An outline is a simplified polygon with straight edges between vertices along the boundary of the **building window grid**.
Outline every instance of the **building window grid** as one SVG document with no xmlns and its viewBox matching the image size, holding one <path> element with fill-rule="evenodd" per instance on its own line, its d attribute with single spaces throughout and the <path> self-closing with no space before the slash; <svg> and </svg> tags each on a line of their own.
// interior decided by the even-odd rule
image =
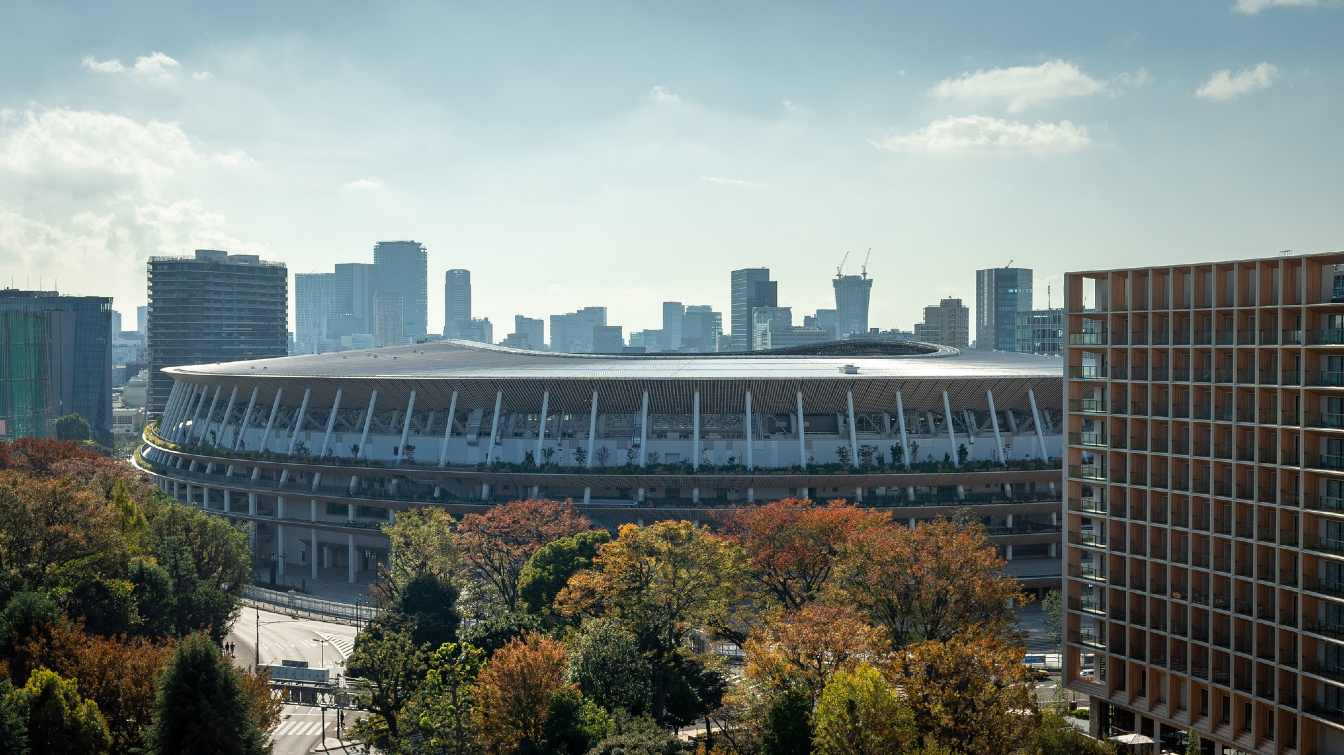
<svg viewBox="0 0 1344 755">
<path fill-rule="evenodd" d="M 1151 440 L 1158 425 L 1166 425 L 1165 439 L 1205 437 L 1209 445 L 1201 455 L 1153 452 L 1148 449 L 1110 448 L 1099 455 L 1112 467 L 1120 467 L 1122 479 L 1107 482 L 1107 496 L 1124 495 L 1126 502 L 1154 504 L 1153 491 L 1166 491 L 1163 522 L 1154 521 L 1149 514 L 1138 526 L 1124 515 L 1132 512 L 1112 506 L 1102 516 L 1108 531 L 1154 536 L 1143 540 L 1165 541 L 1162 559 L 1141 546 L 1136 550 L 1129 537 L 1109 537 L 1105 544 L 1107 564 L 1124 565 L 1124 573 L 1106 587 L 1109 604 L 1118 596 L 1125 604 L 1164 609 L 1163 622 L 1176 620 L 1177 614 L 1205 616 L 1205 631 L 1219 625 L 1237 634 L 1234 638 L 1207 637 L 1208 642 L 1188 641 L 1180 633 L 1163 631 L 1133 617 L 1112 610 L 1103 626 L 1116 625 L 1131 642 L 1128 647 L 1111 641 L 1112 660 L 1137 672 L 1138 679 L 1097 680 L 1106 686 L 1111 701 L 1124 703 L 1161 701 L 1150 713 L 1161 715 L 1172 701 L 1160 693 L 1153 695 L 1146 682 L 1149 675 L 1161 683 L 1169 665 L 1189 665 L 1197 649 L 1210 662 L 1204 672 L 1226 705 L 1228 694 L 1249 706 L 1253 700 L 1264 715 L 1238 715 L 1238 732 L 1245 728 L 1257 742 L 1273 739 L 1276 718 L 1289 722 L 1282 735 L 1285 742 L 1300 742 L 1295 716 L 1301 707 L 1310 707 L 1304 683 L 1297 676 L 1306 658 L 1304 641 L 1282 642 L 1305 620 L 1303 586 L 1308 558 L 1321 558 L 1304 554 L 1313 510 L 1303 507 L 1296 491 L 1307 490 L 1308 473 L 1298 459 L 1286 454 L 1266 457 L 1253 452 L 1282 443 L 1306 451 L 1310 422 L 1290 416 L 1290 408 L 1310 406 L 1306 376 L 1288 383 L 1269 379 L 1289 376 L 1288 359 L 1299 369 L 1309 365 L 1306 341 L 1298 328 L 1295 343 L 1288 334 L 1271 349 L 1240 347 L 1223 335 L 1196 331 L 1197 323 L 1217 329 L 1217 317 L 1199 318 L 1196 309 L 1226 306 L 1211 299 L 1229 293 L 1228 287 L 1214 288 L 1215 272 L 1210 266 L 1201 286 L 1196 286 L 1192 267 L 1180 275 L 1170 268 L 1166 283 L 1179 276 L 1185 281 L 1171 292 L 1170 306 L 1162 306 L 1169 292 L 1157 290 L 1150 298 L 1153 308 L 1099 307 L 1086 312 L 1071 299 L 1067 317 L 1070 332 L 1104 332 L 1106 325 L 1119 325 L 1126 335 L 1136 324 L 1153 336 L 1133 339 L 1154 343 L 1109 343 L 1103 338 L 1070 339 L 1069 352 L 1089 351 L 1119 358 L 1127 366 L 1136 362 L 1131 356 L 1143 351 L 1143 367 L 1155 356 L 1166 364 L 1215 366 L 1229 355 L 1234 365 L 1248 356 L 1252 373 L 1269 368 L 1247 387 L 1235 386 L 1230 393 L 1234 400 L 1249 400 L 1256 409 L 1265 402 L 1274 416 L 1252 416 L 1249 421 L 1234 422 L 1227 433 L 1218 434 L 1217 416 L 1172 416 L 1199 397 L 1209 405 L 1217 399 L 1212 386 L 1193 387 L 1187 374 L 1169 374 L 1148 380 L 1135 376 L 1132 383 L 1149 389 L 1137 394 L 1151 403 L 1143 420 L 1131 404 L 1122 412 L 1107 411 L 1102 418 L 1103 433 L 1115 433 L 1117 423 L 1132 435 L 1131 422 Z M 1309 265 L 1300 262 L 1287 269 L 1299 276 L 1295 292 L 1284 291 L 1278 284 L 1284 277 L 1275 272 L 1271 303 L 1230 307 L 1235 313 L 1248 309 L 1252 316 L 1245 321 L 1256 325 L 1288 323 L 1290 314 L 1297 324 L 1309 321 L 1303 303 Z M 1129 471 L 1172 473 L 1179 468 L 1190 474 L 1202 466 L 1213 480 L 1221 470 L 1229 473 L 1238 489 L 1197 491 L 1184 484 L 1185 490 L 1170 490 L 1171 482 L 1123 478 Z M 1196 595 L 1178 597 L 1174 590 L 1173 569 L 1181 569 L 1187 589 L 1193 590 L 1196 581 L 1211 587 L 1220 579 L 1232 598 L 1250 597 L 1251 606 L 1229 605 L 1224 608 L 1189 601 Z M 1211 552 L 1226 553 L 1223 561 L 1215 566 L 1212 558 L 1202 567 L 1172 555 L 1168 561 L 1165 549 L 1181 543 L 1191 552 L 1199 537 Z M 1253 454 L 1251 459 L 1224 459 L 1212 448 L 1220 437 L 1229 438 L 1234 448 L 1248 441 Z M 1126 395 L 1131 378 L 1122 372 L 1109 378 L 1101 396 L 1103 406 L 1112 409 L 1116 391 Z M 1235 530 L 1222 534 L 1212 520 L 1215 501 L 1236 500 L 1230 507 Z M 1339 674 L 1344 684 L 1344 646 L 1328 642 L 1316 644 L 1341 655 L 1323 659 L 1322 668 Z M 1252 270 L 1255 278 L 1246 286 L 1233 284 L 1232 295 L 1256 291 L 1255 281 L 1265 277 L 1263 264 L 1255 266 L 1236 265 L 1237 272 Z M 1179 691 L 1187 697 L 1171 711 L 1184 714 L 1189 721 L 1190 699 L 1198 675 L 1193 673 Z M 1168 520 L 1164 512 L 1180 499 L 1184 518 L 1202 511 L 1204 522 Z M 1336 531 L 1337 522 L 1322 529 L 1322 544 L 1344 543 L 1344 527 Z M 1341 609 L 1331 609 L 1320 617 L 1323 625 L 1336 627 Z M 1338 500 L 1339 482 L 1324 484 L 1326 502 Z M 1340 360 L 1321 358 L 1323 382 Z M 1072 432 L 1068 440 L 1070 452 L 1089 453 Z M 1327 709 L 1344 710 L 1339 693 L 1332 691 L 1334 703 L 1322 701 Z M 1179 642 L 1186 650 L 1181 664 L 1170 664 Z M 1155 271 L 1131 271 L 1130 278 L 1155 279 Z M 1072 497 L 1083 487 L 1077 480 L 1065 480 Z M 1329 464 L 1333 450 L 1325 442 L 1321 465 Z M 1076 510 L 1068 510 L 1071 531 L 1080 522 Z M 1135 573 L 1164 583 L 1155 588 L 1153 583 L 1135 581 Z M 1071 593 L 1079 594 L 1080 580 L 1067 578 Z M 1150 655 L 1148 645 L 1166 646 L 1161 656 Z M 1212 669 L 1215 658 L 1221 660 L 1225 678 Z M 1325 338 L 1329 338 L 1331 318 L 1323 318 Z M 1178 404 L 1168 413 L 1159 404 L 1168 401 Z M 1293 429 L 1263 431 L 1265 424 Z M 1065 601 L 1070 611 L 1080 611 L 1083 606 Z M 1250 425 L 1249 433 L 1238 432 L 1241 424 Z M 1070 402 L 1087 394 L 1069 393 Z M 1075 364 L 1071 354 L 1066 354 L 1066 364 Z M 1318 690 L 1335 690 L 1329 685 L 1319 685 Z M 1221 651 L 1218 639 L 1229 640 Z M 1249 641 L 1243 644 L 1241 635 L 1249 633 Z M 1177 324 L 1188 330 L 1182 337 Z M 1290 654 L 1279 653 L 1281 643 Z M 1334 582 L 1344 587 L 1344 576 Z M 1076 542 L 1067 549 L 1081 550 Z M 1338 605 L 1318 600 L 1317 605 Z M 1164 681 L 1175 688 L 1174 678 Z M 1232 320 L 1234 328 L 1244 322 Z"/>
</svg>

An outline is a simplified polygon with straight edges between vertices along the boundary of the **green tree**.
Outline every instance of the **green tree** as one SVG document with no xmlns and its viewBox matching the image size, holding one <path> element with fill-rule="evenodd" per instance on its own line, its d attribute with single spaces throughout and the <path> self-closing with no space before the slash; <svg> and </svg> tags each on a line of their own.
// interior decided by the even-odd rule
<svg viewBox="0 0 1344 755">
<path fill-rule="evenodd" d="M 16 683 L 23 684 L 40 660 L 32 657 L 28 649 L 31 643 L 48 637 L 55 627 L 65 623 L 65 618 L 54 600 L 47 593 L 35 591 L 25 591 L 13 595 L 0 612 L 0 658 L 8 667 L 10 676 Z"/>
<path fill-rule="evenodd" d="M 1074 728 L 1058 713 L 1052 711 L 1044 713 L 1032 737 L 1033 743 L 1027 750 L 1035 755 L 1113 755 L 1115 748 L 1109 744 L 1086 736 Z"/>
<path fill-rule="evenodd" d="M 584 755 L 598 742 L 607 736 L 611 727 L 610 717 L 601 707 L 572 688 L 566 688 L 553 693 L 548 707 L 546 721 L 544 725 L 542 747 L 531 750 L 538 755 Z"/>
<path fill-rule="evenodd" d="M 809 755 L 812 751 L 812 722 L 813 706 L 811 693 L 803 684 L 786 685 L 774 694 L 767 707 L 763 728 L 762 747 L 763 755 Z"/>
<path fill-rule="evenodd" d="M 12 755 L 28 755 L 28 745 L 26 715 L 17 693 L 8 679 L 0 678 L 0 740 Z"/>
<path fill-rule="evenodd" d="M 476 619 L 462 630 L 461 636 L 463 640 L 481 649 L 488 657 L 512 641 L 533 632 L 543 631 L 542 621 L 538 616 L 517 611 L 507 611 L 501 610 L 488 613 L 484 616 Z"/>
<path fill-rule="evenodd" d="M 1187 734 L 1187 742 L 1186 755 L 1202 755 L 1202 750 L 1199 736 L 1192 727 Z"/>
<path fill-rule="evenodd" d="M 902 704 L 896 693 L 876 668 L 863 663 L 850 671 L 842 671 L 835 674 L 822 692 L 813 715 L 814 731 L 814 751 L 820 755 L 877 755 L 907 751 L 915 742 L 914 718 L 909 708 Z"/>
<path fill-rule="evenodd" d="M 241 590 L 251 579 L 251 558 L 245 533 L 221 518 L 182 505 L 169 505 L 151 519 L 149 539 L 157 562 L 167 573 L 173 597 L 172 614 L 176 634 L 182 635 L 205 630 L 216 643 L 221 641 L 238 610 Z"/>
<path fill-rule="evenodd" d="M 587 755 L 684 755 L 691 752 L 691 747 L 651 719 L 646 717 L 627 720 L 616 720 L 613 724 L 613 732 L 590 749 Z"/>
<path fill-rule="evenodd" d="M 92 438 L 91 426 L 79 413 L 72 413 L 56 418 L 55 424 L 56 439 L 64 441 L 86 441 Z"/>
<path fill-rule="evenodd" d="M 641 652 L 634 634 L 614 621 L 606 619 L 590 619 L 583 626 L 571 642 L 570 663 L 570 677 L 585 696 L 609 711 L 623 710 L 628 714 L 637 716 L 648 712 L 651 695 L 651 666 Z"/>
<path fill-rule="evenodd" d="M 485 656 L 479 649 L 467 644 L 444 643 L 430 655 L 425 677 L 399 715 L 401 751 L 429 755 L 472 755 L 479 752 L 472 724 L 473 686 Z"/>
<path fill-rule="evenodd" d="M 408 583 L 417 576 L 431 575 L 443 583 L 452 583 L 460 568 L 461 560 L 453 538 L 454 518 L 442 509 L 427 507 L 399 512 L 395 522 L 384 526 L 382 530 L 389 540 L 390 562 L 384 569 L 381 587 L 389 601 Z"/>
<path fill-rule="evenodd" d="M 436 648 L 445 643 L 455 643 L 460 619 L 457 610 L 458 590 L 452 582 L 446 582 L 432 574 L 426 573 L 412 578 L 403 588 L 397 597 L 396 610 L 408 618 L 412 625 L 412 641 L 416 644 Z"/>
<path fill-rule="evenodd" d="M 612 539 L 607 530 L 590 530 L 554 540 L 538 549 L 524 565 L 519 577 L 518 589 L 523 605 L 529 613 L 549 616 L 553 601 L 573 574 L 590 566 L 600 546 Z"/>
<path fill-rule="evenodd" d="M 1047 637 L 1056 645 L 1062 641 L 1062 613 L 1061 596 L 1059 590 L 1051 590 L 1045 594 L 1041 602 Z"/>
<path fill-rule="evenodd" d="M 375 619 L 359 634 L 347 663 L 347 672 L 350 677 L 363 679 L 368 685 L 364 693 L 370 715 L 356 724 L 355 737 L 378 750 L 391 753 L 400 738 L 399 716 L 415 692 L 425 673 L 426 651 L 413 641 L 410 621 L 398 613 L 388 612 Z"/>
<path fill-rule="evenodd" d="M 63 677 L 47 669 L 38 669 L 31 674 L 26 685 L 15 693 L 17 706 L 25 718 L 28 737 L 28 752 L 32 755 L 59 755 L 72 752 L 93 754 L 107 752 L 111 745 L 111 739 L 106 722 L 95 703 L 79 695 L 77 681 Z"/>
<path fill-rule="evenodd" d="M 522 569 L 532 555 L 547 543 L 588 530 L 591 524 L 587 518 L 575 510 L 572 504 L 545 500 L 522 500 L 488 508 L 484 512 L 465 515 L 455 534 L 455 541 L 461 553 L 466 573 L 483 601 L 496 604 L 512 612 L 519 608 L 519 580 Z"/>
<path fill-rule="evenodd" d="M 270 749 L 266 735 L 248 713 L 250 704 L 238 671 L 220 653 L 216 642 L 204 634 L 196 633 L 185 637 L 178 645 L 161 678 L 155 704 L 155 717 L 150 739 L 153 750 L 161 755 L 189 752 L 206 754 L 215 753 L 232 755 L 269 753 Z"/>
</svg>

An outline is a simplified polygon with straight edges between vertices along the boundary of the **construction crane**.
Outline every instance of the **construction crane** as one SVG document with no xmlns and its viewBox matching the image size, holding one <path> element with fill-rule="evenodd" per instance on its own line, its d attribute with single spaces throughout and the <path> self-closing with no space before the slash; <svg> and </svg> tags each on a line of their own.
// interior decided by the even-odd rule
<svg viewBox="0 0 1344 755">
<path fill-rule="evenodd" d="M 846 251 L 842 259 L 841 263 L 837 266 L 837 270 L 836 277 L 839 278 L 843 276 L 843 267 L 847 260 L 850 253 L 849 251 Z"/>
<path fill-rule="evenodd" d="M 866 252 L 864 261 L 861 270 L 862 275 L 865 279 L 867 276 L 867 267 L 871 254 L 871 246 Z"/>
<path fill-rule="evenodd" d="M 1013 263 L 1016 259 L 1010 259 L 1008 263 L 1005 265 L 1005 269 L 1011 268 Z"/>
</svg>

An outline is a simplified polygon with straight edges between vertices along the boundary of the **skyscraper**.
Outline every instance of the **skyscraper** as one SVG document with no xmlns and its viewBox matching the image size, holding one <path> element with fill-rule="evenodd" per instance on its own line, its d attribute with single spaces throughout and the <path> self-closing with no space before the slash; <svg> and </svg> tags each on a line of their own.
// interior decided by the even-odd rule
<svg viewBox="0 0 1344 755">
<path fill-rule="evenodd" d="M 328 350 L 327 342 L 330 338 L 327 325 L 335 313 L 335 273 L 298 273 L 294 275 L 296 316 L 295 325 L 295 337 L 298 353 L 311 354 L 322 353 Z"/>
<path fill-rule="evenodd" d="M 1032 269 L 1004 267 L 978 270 L 976 274 L 976 349 L 1011 351 L 1016 350 L 1016 326 L 1018 314 L 1032 310 Z"/>
<path fill-rule="evenodd" d="M 143 337 L 147 335 L 148 313 L 148 306 L 137 306 L 137 332 Z"/>
<path fill-rule="evenodd" d="M 373 334 L 374 265 L 369 263 L 336 263 L 334 267 L 333 298 L 333 321 L 328 323 L 329 335 L 334 338 L 359 334 Z"/>
<path fill-rule="evenodd" d="M 543 349 L 545 345 L 544 338 L 544 321 L 539 318 L 532 318 L 521 315 L 515 315 L 515 331 L 507 336 L 503 344 L 509 347 L 537 350 Z"/>
<path fill-rule="evenodd" d="M 232 254 L 216 250 L 196 250 L 194 257 L 151 257 L 148 264 L 149 335 L 148 340 L 150 371 L 148 410 L 154 416 L 162 413 L 173 383 L 161 370 L 173 366 L 286 356 L 288 349 L 288 273 L 284 263 L 264 262 L 256 255 Z"/>
<path fill-rule="evenodd" d="M 461 269 L 449 269 L 445 274 L 444 298 L 445 304 L 445 321 L 443 333 L 445 338 L 463 338 L 465 330 L 472 319 L 471 274 L 469 270 Z"/>
<path fill-rule="evenodd" d="M 594 329 L 608 324 L 606 307 L 586 307 L 572 313 L 550 316 L 551 341 L 551 351 L 567 353 L 592 353 L 594 349 Z"/>
<path fill-rule="evenodd" d="M 752 333 L 751 350 L 759 350 L 772 348 L 774 341 L 773 335 L 781 334 L 792 328 L 792 315 L 790 307 L 765 306 L 757 306 L 752 311 Z"/>
<path fill-rule="evenodd" d="M 778 305 L 777 290 L 777 283 L 769 279 L 770 273 L 768 268 L 748 268 L 731 271 L 731 344 L 734 351 L 751 351 L 753 326 L 752 312 L 757 307 L 773 307 Z"/>
<path fill-rule="evenodd" d="M 682 345 L 684 324 L 686 309 L 682 303 L 669 301 L 662 304 L 662 346 L 666 351 L 679 351 Z"/>
<path fill-rule="evenodd" d="M 936 305 L 924 307 L 924 321 L 914 325 L 915 340 L 959 348 L 967 348 L 969 338 L 969 311 L 958 298 L 944 298 Z"/>
<path fill-rule="evenodd" d="M 0 426 L 0 438 L 47 437 L 53 435 L 55 418 L 75 412 L 88 421 L 96 437 L 106 441 L 112 424 L 111 298 L 62 296 L 54 291 L 27 291 L 0 289 Z"/>
<path fill-rule="evenodd" d="M 722 333 L 722 314 L 713 310 L 710 305 L 691 305 L 686 308 L 683 324 L 682 341 L 682 350 L 699 353 L 710 353 L 717 352 L 719 339 Z"/>
<path fill-rule="evenodd" d="M 833 284 L 836 307 L 836 334 L 839 339 L 867 333 L 868 329 L 870 296 L 873 280 L 865 274 L 859 275 L 837 275 L 833 280 Z"/>
<path fill-rule="evenodd" d="M 394 329 L 390 325 L 380 326 L 386 334 L 399 330 L 401 342 L 422 339 L 427 333 L 427 251 L 423 244 L 415 241 L 380 241 L 374 247 L 375 293 L 394 294 L 399 295 L 402 321 L 399 329 Z M 390 312 L 391 303 L 395 297 L 385 297 L 384 309 Z"/>
</svg>

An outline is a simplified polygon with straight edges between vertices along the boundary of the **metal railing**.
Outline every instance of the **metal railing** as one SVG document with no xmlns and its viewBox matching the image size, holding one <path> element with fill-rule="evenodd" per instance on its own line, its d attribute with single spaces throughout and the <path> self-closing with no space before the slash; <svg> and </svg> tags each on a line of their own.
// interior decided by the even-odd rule
<svg viewBox="0 0 1344 755">
<path fill-rule="evenodd" d="M 370 605 L 346 603 L 292 592 L 283 592 L 247 584 L 242 590 L 242 601 L 249 605 L 290 614 L 325 619 L 356 626 L 363 626 L 378 616 L 382 610 Z"/>
</svg>

